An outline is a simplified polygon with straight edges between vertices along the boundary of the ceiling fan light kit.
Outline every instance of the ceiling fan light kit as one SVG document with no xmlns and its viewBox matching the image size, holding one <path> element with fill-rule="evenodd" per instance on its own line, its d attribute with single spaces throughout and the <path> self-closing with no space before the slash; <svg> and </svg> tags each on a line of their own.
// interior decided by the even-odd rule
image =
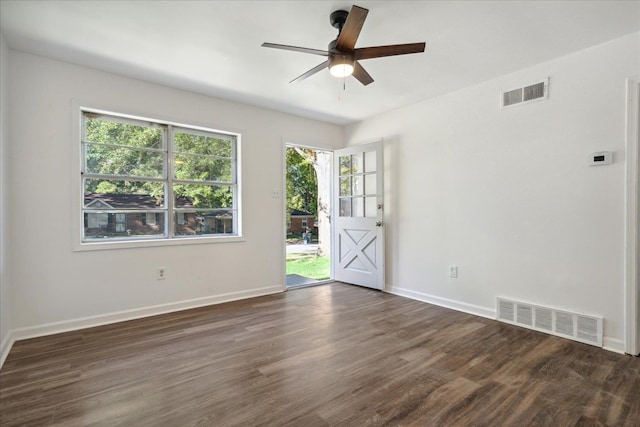
<svg viewBox="0 0 640 427">
<path fill-rule="evenodd" d="M 330 24 L 339 31 L 338 37 L 328 44 L 328 51 L 270 43 L 263 43 L 262 47 L 267 47 L 317 55 L 328 57 L 325 61 L 294 79 L 290 82 L 299 82 L 328 67 L 331 75 L 341 79 L 352 75 L 365 86 L 375 81 L 360 64 L 359 60 L 390 56 L 424 52 L 426 43 L 416 43 L 359 48 L 355 48 L 355 45 L 369 10 L 353 5 L 350 12 L 342 10 L 334 11 L 330 16 Z"/>
<path fill-rule="evenodd" d="M 355 62 L 352 56 L 342 55 L 334 55 L 330 61 L 329 70 L 331 75 L 338 78 L 343 78 L 352 75 L 354 70 Z"/>
</svg>

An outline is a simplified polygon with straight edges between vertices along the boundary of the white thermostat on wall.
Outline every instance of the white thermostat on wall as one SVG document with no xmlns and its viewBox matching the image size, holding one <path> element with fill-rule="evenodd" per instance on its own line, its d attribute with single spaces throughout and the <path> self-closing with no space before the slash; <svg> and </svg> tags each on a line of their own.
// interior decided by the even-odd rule
<svg viewBox="0 0 640 427">
<path fill-rule="evenodd" d="M 589 155 L 588 163 L 590 166 L 607 165 L 612 164 L 613 158 L 613 152 L 609 151 L 604 151 L 600 152 L 594 152 Z"/>
</svg>

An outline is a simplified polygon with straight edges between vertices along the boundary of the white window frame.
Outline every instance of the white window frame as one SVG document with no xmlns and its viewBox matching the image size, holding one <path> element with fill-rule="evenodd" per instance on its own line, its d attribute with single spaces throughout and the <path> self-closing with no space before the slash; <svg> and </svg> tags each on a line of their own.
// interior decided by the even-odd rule
<svg viewBox="0 0 640 427">
<path fill-rule="evenodd" d="M 73 251 L 116 249 L 143 247 L 186 245 L 196 244 L 246 242 L 242 234 L 241 181 L 241 134 L 236 132 L 218 130 L 211 127 L 198 126 L 119 113 L 108 110 L 83 106 L 78 100 L 72 100 L 73 139 L 79 145 L 74 145 L 73 156 L 74 164 L 79 165 L 80 179 L 78 179 L 78 170 L 72 171 L 75 190 L 72 217 L 75 224 L 73 228 Z M 82 144 L 84 117 L 84 112 L 109 116 L 123 120 L 132 120 L 136 122 L 150 122 L 168 127 L 165 160 L 164 164 L 166 185 L 165 203 L 166 207 L 157 211 L 162 213 L 166 212 L 164 236 L 119 239 L 115 238 L 102 240 L 83 240 L 84 232 L 84 199 L 83 178 L 85 165 Z M 236 218 L 234 225 L 236 229 L 233 234 L 174 235 L 175 230 L 176 214 L 182 210 L 173 206 L 172 175 L 173 157 L 175 153 L 173 145 L 173 129 L 209 135 L 213 134 L 226 135 L 234 138 L 232 161 L 232 174 L 235 178 L 235 183 L 223 183 L 219 185 L 230 185 L 233 189 L 233 205 L 228 209 L 235 212 Z M 181 209 L 192 212 L 195 208 Z"/>
</svg>

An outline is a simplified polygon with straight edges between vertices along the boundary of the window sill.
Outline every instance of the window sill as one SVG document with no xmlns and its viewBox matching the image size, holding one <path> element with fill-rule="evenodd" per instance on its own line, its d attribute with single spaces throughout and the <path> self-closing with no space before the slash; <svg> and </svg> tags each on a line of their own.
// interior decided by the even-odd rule
<svg viewBox="0 0 640 427">
<path fill-rule="evenodd" d="M 152 247 L 183 246 L 202 244 L 212 244 L 227 243 L 246 242 L 245 238 L 241 236 L 236 236 L 214 237 L 206 236 L 208 237 L 189 237 L 168 239 L 164 238 L 144 240 L 128 241 L 112 241 L 80 242 L 74 243 L 73 251 L 92 251 L 101 250 L 126 249 Z"/>
</svg>

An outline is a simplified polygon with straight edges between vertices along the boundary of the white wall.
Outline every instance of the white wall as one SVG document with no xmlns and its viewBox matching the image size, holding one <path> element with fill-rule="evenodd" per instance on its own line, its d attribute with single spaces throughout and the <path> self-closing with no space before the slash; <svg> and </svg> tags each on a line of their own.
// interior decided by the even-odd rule
<svg viewBox="0 0 640 427">
<path fill-rule="evenodd" d="M 283 290 L 284 264 L 284 211 L 282 199 L 272 199 L 272 190 L 283 186 L 283 139 L 329 149 L 343 141 L 343 129 L 337 126 L 156 85 L 15 51 L 9 50 L 11 124 L 9 131 L 12 159 L 9 179 L 12 184 L 7 205 L 12 220 L 10 242 L 13 292 L 12 316 L 14 335 L 18 338 L 161 311 L 279 291 Z M 72 181 L 78 177 L 72 154 L 80 145 L 72 136 L 72 99 L 97 108 L 242 133 L 243 230 L 246 242 L 116 250 L 73 252 L 71 232 L 74 206 L 71 191 Z M 157 282 L 155 273 L 158 266 L 167 267 L 167 280 Z"/>
<path fill-rule="evenodd" d="M 7 93 L 8 87 L 8 50 L 2 33 L 0 31 L 0 367 L 9 350 L 11 325 L 9 278 L 7 267 L 8 266 L 7 259 L 8 253 L 6 247 L 8 227 L 6 226 L 7 222 L 7 208 L 8 204 L 7 195 L 7 155 L 8 133 L 7 125 L 8 123 L 8 108 L 7 110 L 8 97 Z"/>
<path fill-rule="evenodd" d="M 350 145 L 381 137 L 385 139 L 386 186 L 387 290 L 489 316 L 494 315 L 496 295 L 605 317 L 605 346 L 622 352 L 624 346 L 624 208 L 625 78 L 640 72 L 640 34 L 635 34 L 431 100 L 384 114 L 346 128 L 346 140 Z M 502 110 L 499 105 L 501 91 L 540 81 L 550 75 L 550 100 Z M 587 167 L 588 153 L 604 150 L 615 151 L 615 163 L 609 166 Z M 448 279 L 448 265 L 459 265 L 459 279 Z"/>
</svg>

